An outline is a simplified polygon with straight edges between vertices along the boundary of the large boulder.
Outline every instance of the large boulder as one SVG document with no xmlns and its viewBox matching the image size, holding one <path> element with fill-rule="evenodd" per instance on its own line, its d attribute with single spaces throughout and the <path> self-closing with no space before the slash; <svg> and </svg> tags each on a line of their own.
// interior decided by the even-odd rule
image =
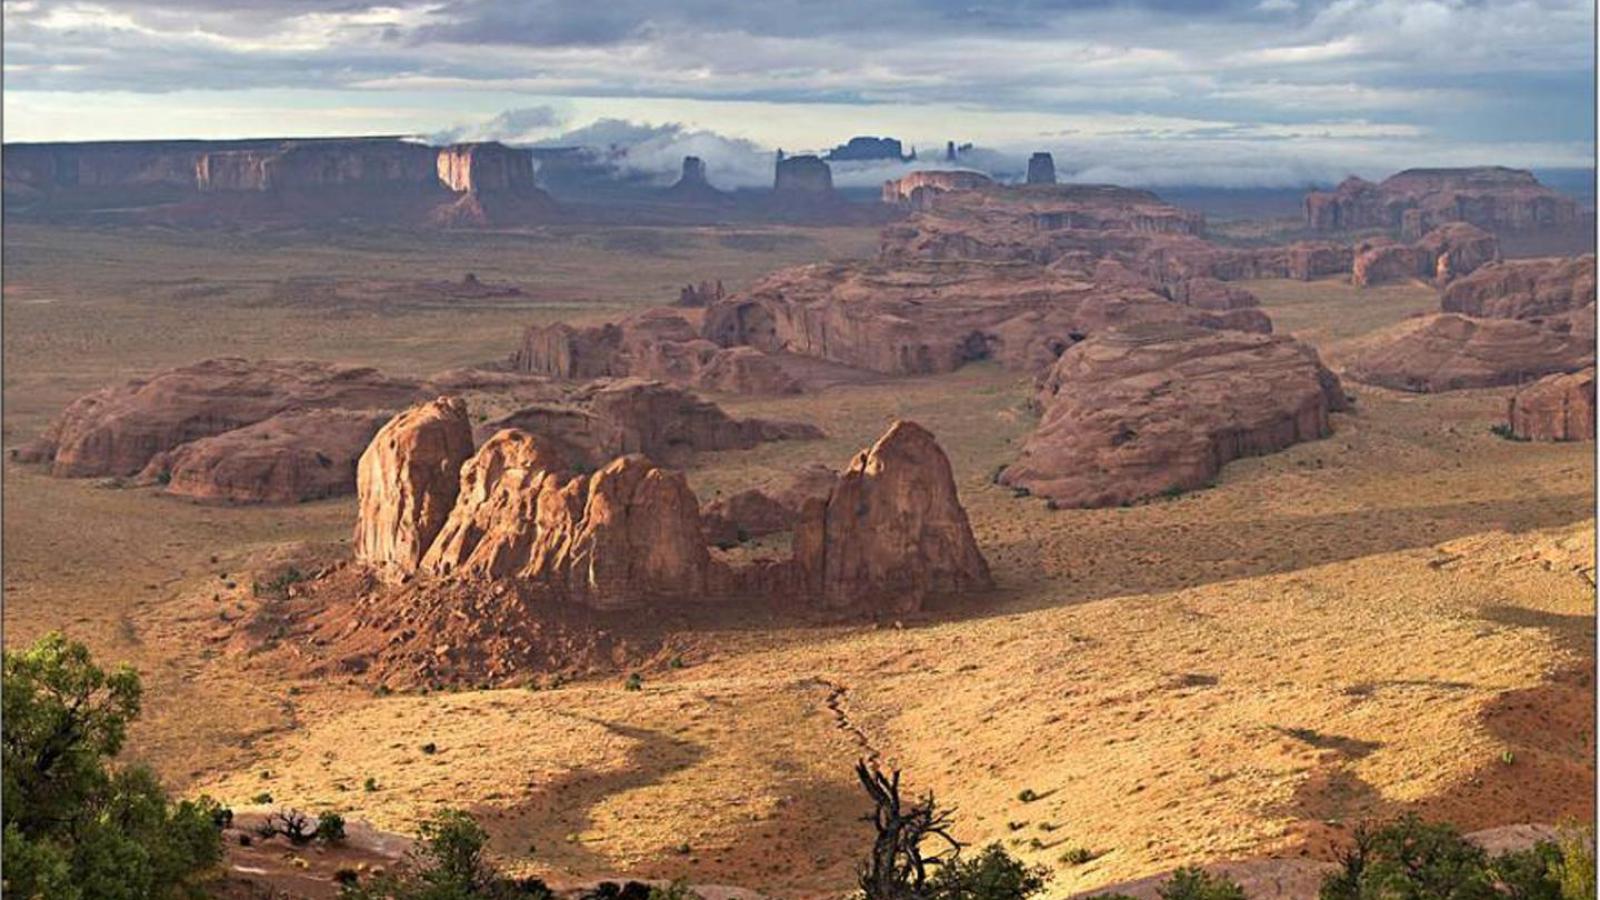
<svg viewBox="0 0 1600 900">
<path fill-rule="evenodd" d="M 1594 440 L 1595 436 L 1596 369 L 1592 366 L 1578 372 L 1548 376 L 1520 390 L 1508 401 L 1507 424 L 1510 434 L 1523 440 L 1562 441 Z"/>
<path fill-rule="evenodd" d="M 1322 365 L 1314 349 L 1289 337 L 1212 331 L 1186 326 L 1160 325 L 1109 332 L 1086 340 L 1065 352 L 1041 383 L 1038 402 L 1043 416 L 1018 457 L 1001 475 L 1002 482 L 1048 498 L 1059 507 L 1096 507 L 1122 504 L 1205 486 L 1232 459 L 1273 452 L 1299 442 L 1318 439 L 1330 433 L 1330 413 L 1344 408 L 1346 400 L 1338 379 Z"/>
<path fill-rule="evenodd" d="M 141 473 L 140 479 L 164 484 L 167 493 L 192 499 L 238 503 L 291 503 L 349 494 L 355 491 L 357 462 L 373 437 L 390 416 L 377 410 L 293 410 L 248 426 L 192 441 L 154 456 Z"/>
<path fill-rule="evenodd" d="M 444 525 L 457 501 L 461 465 L 473 454 L 472 429 L 462 400 L 443 397 L 411 408 L 394 417 L 380 429 L 359 460 L 357 471 L 358 516 L 353 543 L 356 558 L 372 565 L 388 578 L 402 577 L 412 573 Z"/>
<path fill-rule="evenodd" d="M 1356 381 L 1412 392 L 1430 392 L 1520 384 L 1552 374 L 1576 371 L 1594 365 L 1593 306 L 1577 312 L 1588 324 L 1550 320 L 1473 318 L 1449 312 L 1408 319 L 1363 340 L 1345 359 L 1345 374 Z"/>
<path fill-rule="evenodd" d="M 468 574 L 493 579 L 521 574 L 561 550 L 571 538 L 571 492 L 563 492 L 569 475 L 563 458 L 543 438 L 515 429 L 504 429 L 488 439 L 460 469 L 459 488 L 448 517 L 419 560 L 420 569 L 436 574 Z"/>
<path fill-rule="evenodd" d="M 151 378 L 99 389 L 74 401 L 34 444 L 17 454 L 20 459 L 50 463 L 52 474 L 58 477 L 135 476 L 157 455 L 189 442 L 255 424 L 287 411 L 299 409 L 397 409 L 420 398 L 423 387 L 419 382 L 384 375 L 374 369 L 299 360 L 248 360 L 237 358 L 217 358 L 165 371 Z"/>
<path fill-rule="evenodd" d="M 914 422 L 898 421 L 872 446 L 856 455 L 827 498 L 808 501 L 794 535 L 794 558 L 807 589 L 829 608 L 862 607 L 900 611 L 917 609 L 929 596 L 984 590 L 992 585 L 988 564 L 979 550 L 959 499 L 948 459 L 931 434 Z"/>
<path fill-rule="evenodd" d="M 1594 304 L 1596 297 L 1596 274 L 1595 255 L 1573 258 L 1509 260 L 1486 265 L 1449 285 L 1441 296 L 1442 311 L 1482 317 L 1526 319 L 1563 313 Z"/>
</svg>

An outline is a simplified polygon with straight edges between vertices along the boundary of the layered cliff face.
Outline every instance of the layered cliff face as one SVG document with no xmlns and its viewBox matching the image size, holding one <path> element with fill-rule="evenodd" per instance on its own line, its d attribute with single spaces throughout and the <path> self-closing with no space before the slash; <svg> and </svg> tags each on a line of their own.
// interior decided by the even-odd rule
<svg viewBox="0 0 1600 900">
<path fill-rule="evenodd" d="M 460 193 L 473 192 L 522 191 L 536 189 L 531 150 L 510 148 L 498 142 L 456 144 L 438 149 L 436 162 L 438 180 L 449 190 Z"/>
<path fill-rule="evenodd" d="M 1402 171 L 1377 184 L 1352 176 L 1331 192 L 1311 192 L 1305 199 L 1306 227 L 1320 231 L 1382 229 L 1399 233 L 1402 238 L 1413 241 L 1433 229 L 1450 222 L 1465 222 L 1493 232 L 1513 232 L 1574 225 L 1579 215 L 1575 201 L 1540 184 L 1531 172 L 1500 167 L 1476 167 L 1451 169 L 1417 169 Z"/>
<path fill-rule="evenodd" d="M 1364 339 L 1346 360 L 1345 374 L 1358 381 L 1406 391 L 1423 393 L 1521 384 L 1552 374 L 1572 372 L 1595 365 L 1593 309 L 1592 305 L 1579 313 L 1588 323 L 1560 319 L 1530 320 L 1468 317 L 1449 312 L 1409 319 Z"/>
<path fill-rule="evenodd" d="M 82 204 L 85 198 L 130 206 L 123 213 L 141 221 L 193 226 L 230 222 L 291 223 L 323 219 L 375 219 L 390 224 L 425 224 L 478 227 L 541 220 L 553 209 L 553 201 L 535 186 L 530 152 L 490 142 L 437 148 L 394 138 L 339 138 L 295 140 L 124 142 L 6 146 L 5 193 L 32 212 Z"/>
<path fill-rule="evenodd" d="M 978 172 L 963 170 L 925 170 L 913 172 L 898 179 L 885 181 L 881 193 L 882 202 L 889 204 L 908 204 L 914 209 L 926 209 L 932 205 L 934 195 L 951 191 L 979 190 L 995 184 L 988 176 Z"/>
<path fill-rule="evenodd" d="M 1330 413 L 1345 408 L 1346 400 L 1338 378 L 1323 366 L 1315 350 L 1289 337 L 1210 331 L 1179 325 L 1140 325 L 1090 338 L 1066 351 L 1041 382 L 1038 401 L 1043 417 L 1015 462 L 1004 470 L 1000 481 L 1046 497 L 1060 507 L 1112 506 L 1199 488 L 1211 482 L 1226 463 L 1241 457 L 1275 452 L 1296 443 L 1325 437 L 1331 432 Z"/>
<path fill-rule="evenodd" d="M 291 141 L 270 149 L 222 150 L 202 153 L 195 164 L 194 183 L 199 191 L 287 191 L 355 187 L 374 187 L 417 190 L 437 187 L 433 161 L 440 151 L 420 144 L 387 140 L 323 140 L 315 141 Z"/>
</svg>

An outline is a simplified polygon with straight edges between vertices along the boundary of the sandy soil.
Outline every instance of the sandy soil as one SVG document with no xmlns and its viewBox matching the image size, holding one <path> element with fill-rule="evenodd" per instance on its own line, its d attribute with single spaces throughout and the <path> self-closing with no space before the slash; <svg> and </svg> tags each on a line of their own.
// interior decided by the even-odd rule
<svg viewBox="0 0 1600 900">
<path fill-rule="evenodd" d="M 838 466 L 900 415 L 930 427 L 950 453 L 975 530 L 1000 583 L 993 597 L 955 598 L 916 620 L 814 627 L 747 621 L 686 636 L 681 669 L 650 674 L 640 692 L 623 690 L 622 672 L 552 688 L 377 696 L 368 688 L 235 665 L 204 637 L 240 610 L 249 571 L 306 551 L 340 553 L 354 514 L 348 499 L 275 509 L 202 508 L 127 489 L 53 480 L 8 462 L 5 472 L 6 644 L 58 626 L 146 672 L 151 701 L 128 754 L 152 762 L 174 787 L 248 805 L 257 794 L 402 830 L 439 805 L 468 806 L 483 815 L 508 866 L 554 879 L 684 876 L 804 898 L 848 889 L 866 833 L 852 761 L 874 755 L 958 809 L 958 835 L 972 844 L 994 841 L 1053 869 L 1052 897 L 1154 873 L 1181 863 L 1272 854 L 1317 857 L 1348 822 L 1414 807 L 1474 828 L 1593 815 L 1594 446 L 1505 442 L 1487 431 L 1504 408 L 1502 390 L 1419 397 L 1348 384 L 1355 410 L 1336 416 L 1334 437 L 1228 466 L 1214 488 L 1144 505 L 1099 511 L 1051 511 L 990 482 L 1031 426 L 1027 377 L 977 365 L 946 376 L 854 386 L 780 400 L 718 398 L 739 413 L 811 419 L 828 429 L 828 439 L 701 456 L 689 473 L 702 498 L 777 478 L 811 460 Z M 862 230 L 805 231 L 798 246 L 731 251 L 715 230 L 651 237 L 594 235 L 553 248 L 524 238 L 408 250 L 374 239 L 325 250 L 255 248 L 233 260 L 215 245 L 186 250 L 174 235 L 76 234 L 26 231 L 20 289 L 7 284 L 7 445 L 22 439 L 72 394 L 108 378 L 216 352 L 297 352 L 425 371 L 508 352 L 531 309 L 496 309 L 459 315 L 401 307 L 367 317 L 329 319 L 315 309 L 184 300 L 136 261 L 159 250 L 177 278 L 192 264 L 232 292 L 285 264 L 358 275 L 362 267 L 468 270 L 569 295 L 588 284 L 602 309 L 739 266 L 742 273 L 870 243 Z M 1336 282 L 1252 284 L 1280 326 L 1328 350 L 1437 302 L 1420 284 L 1362 292 Z M 1081 866 L 1061 859 L 1080 846 L 1099 855 Z"/>
</svg>

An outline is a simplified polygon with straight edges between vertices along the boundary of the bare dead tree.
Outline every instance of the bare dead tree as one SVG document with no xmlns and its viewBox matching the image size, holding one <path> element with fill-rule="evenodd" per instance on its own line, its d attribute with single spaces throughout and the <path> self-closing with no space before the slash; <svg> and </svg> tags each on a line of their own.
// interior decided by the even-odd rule
<svg viewBox="0 0 1600 900">
<path fill-rule="evenodd" d="M 874 812 L 865 819 L 873 824 L 876 835 L 871 855 L 860 869 L 859 884 L 867 900 L 917 900 L 924 897 L 929 868 L 944 864 L 958 855 L 962 846 L 949 833 L 954 810 L 940 809 L 930 791 L 920 800 L 906 804 L 900 794 L 900 771 L 895 769 L 889 776 L 864 760 L 857 763 L 856 772 L 863 787 L 874 802 Z M 922 846 L 929 838 L 937 838 L 947 846 L 933 853 L 926 853 Z"/>
</svg>

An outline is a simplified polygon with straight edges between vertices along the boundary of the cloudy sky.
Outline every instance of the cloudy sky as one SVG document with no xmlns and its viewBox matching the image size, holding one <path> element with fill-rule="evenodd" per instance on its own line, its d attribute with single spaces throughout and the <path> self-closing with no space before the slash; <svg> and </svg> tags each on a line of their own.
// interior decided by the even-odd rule
<svg viewBox="0 0 1600 900">
<path fill-rule="evenodd" d="M 685 147 L 699 147 L 712 161 L 712 175 L 738 180 L 773 148 L 822 149 L 856 134 L 890 134 L 927 151 L 953 138 L 1010 153 L 1053 149 L 1061 168 L 1083 177 L 1137 183 L 1295 184 L 1354 172 L 1377 175 L 1409 165 L 1491 162 L 1534 167 L 1589 166 L 1594 152 L 1593 0 L 812 0 L 426 0 L 278 0 L 6 0 L 4 134 L 6 141 L 382 133 L 560 142 L 571 132 L 643 146 L 637 158 L 672 167 Z"/>
</svg>

